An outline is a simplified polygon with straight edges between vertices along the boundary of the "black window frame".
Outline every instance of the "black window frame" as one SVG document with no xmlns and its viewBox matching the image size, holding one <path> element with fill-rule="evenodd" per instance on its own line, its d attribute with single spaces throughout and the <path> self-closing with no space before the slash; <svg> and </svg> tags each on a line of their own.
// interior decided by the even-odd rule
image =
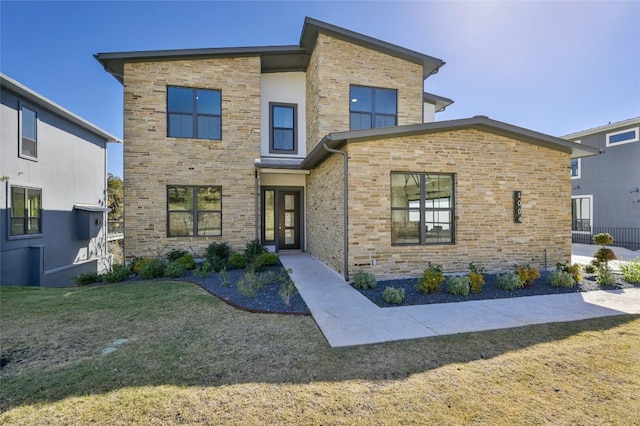
<svg viewBox="0 0 640 426">
<path fill-rule="evenodd" d="M 167 118 L 166 122 L 167 130 L 167 137 L 183 139 L 216 140 L 222 140 L 223 129 L 222 116 L 222 90 L 214 89 L 190 87 L 176 86 L 167 86 L 166 94 Z M 215 92 L 219 94 L 219 108 L 220 114 L 215 114 L 199 113 L 197 109 L 197 95 L 198 91 Z M 173 111 L 170 108 L 170 93 L 171 89 L 192 90 L 192 108 L 191 112 Z M 198 118 L 201 117 L 219 118 L 220 123 L 219 138 L 210 138 L 198 137 Z M 192 118 L 193 123 L 191 136 L 172 135 L 170 120 L 172 115 L 187 116 Z"/>
<path fill-rule="evenodd" d="M 430 172 L 391 172 L 390 181 L 390 190 L 391 202 L 390 206 L 391 238 L 391 246 L 398 246 L 435 245 L 454 245 L 456 241 L 455 210 L 456 204 L 455 190 L 456 182 L 456 175 L 452 173 Z M 418 207 L 393 207 L 393 175 L 418 175 L 420 179 L 419 184 L 420 198 Z M 394 230 L 393 211 L 405 211 L 408 213 L 414 212 L 419 211 L 419 225 L 418 242 L 394 242 Z M 451 191 L 449 207 L 426 207 L 426 182 L 428 176 L 445 176 L 451 178 Z M 450 237 L 449 241 L 441 241 L 439 231 L 437 236 L 438 240 L 431 240 L 427 231 L 426 218 L 428 212 L 441 212 L 443 211 L 449 212 L 450 221 L 449 225 L 450 229 Z"/>
<path fill-rule="evenodd" d="M 18 151 L 19 157 L 31 160 L 37 160 L 38 156 L 38 111 L 33 107 L 21 102 L 19 106 L 19 144 Z M 33 139 L 24 134 L 24 109 L 28 110 L 34 114 L 33 123 L 34 134 L 35 138 Z M 35 155 L 31 155 L 24 152 L 25 140 L 34 145 Z"/>
<path fill-rule="evenodd" d="M 350 131 L 397 126 L 398 120 L 398 89 L 385 88 L 353 84 L 349 86 L 349 127 Z M 395 96 L 395 114 L 376 112 L 376 92 L 385 91 L 394 92 Z M 353 88 L 368 89 L 371 91 L 371 111 L 366 111 L 355 110 L 352 108 L 354 104 L 352 92 Z M 366 114 L 370 115 L 370 122 L 371 126 L 367 128 L 362 128 L 354 129 L 353 126 L 352 114 Z M 384 126 L 378 127 L 375 125 L 376 121 L 376 116 L 389 117 L 394 117 L 394 124 L 390 126 Z"/>
<path fill-rule="evenodd" d="M 43 234 L 42 223 L 43 210 L 42 205 L 42 189 L 40 188 L 30 187 L 18 185 L 11 185 L 9 192 L 9 196 L 11 201 L 11 205 L 9 217 L 9 230 L 8 235 L 11 237 L 29 237 Z M 15 216 L 16 208 L 14 205 L 14 190 L 19 188 L 24 190 L 24 208 L 21 216 Z M 38 216 L 29 216 L 29 205 L 30 193 L 37 193 L 39 201 L 38 204 Z M 23 232 L 15 233 L 13 225 L 16 220 L 21 220 Z M 34 220 L 36 220 L 37 226 L 35 232 L 30 232 L 29 230 Z"/>
<path fill-rule="evenodd" d="M 192 238 L 215 237 L 219 237 L 223 235 L 223 217 L 222 186 L 214 185 L 193 185 L 175 184 L 166 186 L 166 208 L 167 216 L 166 233 L 168 238 Z M 191 189 L 192 205 L 192 209 L 178 210 L 170 210 L 169 195 L 171 188 L 187 188 Z M 218 190 L 220 198 L 220 210 L 198 210 L 198 188 L 212 188 Z M 171 235 L 171 213 L 192 213 L 192 225 L 191 234 L 183 235 Z M 210 234 L 200 235 L 198 227 L 199 219 L 199 213 L 219 213 L 220 219 L 219 234 Z"/>
<path fill-rule="evenodd" d="M 269 153 L 286 154 L 297 154 L 298 149 L 297 132 L 298 134 L 297 125 L 297 111 L 298 105 L 290 103 L 270 102 L 269 105 Z M 293 125 L 291 129 L 287 128 L 282 128 L 274 126 L 274 116 L 275 118 L 274 109 L 278 107 L 291 108 L 293 111 Z M 291 130 L 293 134 L 293 149 L 289 150 L 283 149 L 276 149 L 274 145 L 275 140 L 274 131 L 279 129 L 284 130 Z"/>
</svg>

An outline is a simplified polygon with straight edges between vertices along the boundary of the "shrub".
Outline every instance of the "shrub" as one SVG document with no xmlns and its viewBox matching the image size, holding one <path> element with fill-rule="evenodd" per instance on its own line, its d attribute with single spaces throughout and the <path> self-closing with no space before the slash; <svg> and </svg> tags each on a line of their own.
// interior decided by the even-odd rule
<svg viewBox="0 0 640 426">
<path fill-rule="evenodd" d="M 139 269 L 138 276 L 142 279 L 152 279 L 158 277 L 162 277 L 164 274 L 165 265 L 162 259 L 158 258 L 148 258 L 144 265 Z"/>
<path fill-rule="evenodd" d="M 206 252 L 206 256 L 207 260 L 214 259 L 212 258 L 217 258 L 225 261 L 228 260 L 230 253 L 230 247 L 227 242 L 214 243 L 216 242 L 210 244 L 207 248 Z"/>
<path fill-rule="evenodd" d="M 228 287 L 230 286 L 229 275 L 226 268 L 222 268 L 219 273 L 221 280 L 222 278 L 222 283 L 223 287 Z"/>
<path fill-rule="evenodd" d="M 428 267 L 424 270 L 423 275 L 419 280 L 419 284 L 415 288 L 426 293 L 434 293 L 440 291 L 440 287 L 445 280 L 441 265 L 434 265 L 429 261 Z"/>
<path fill-rule="evenodd" d="M 400 304 L 404 301 L 405 293 L 405 289 L 401 288 L 390 287 L 386 287 L 382 295 L 384 301 L 390 304 L 396 304 L 396 305 Z"/>
<path fill-rule="evenodd" d="M 446 291 L 451 294 L 457 295 L 468 296 L 470 291 L 470 284 L 468 276 L 450 276 L 446 281 Z"/>
<path fill-rule="evenodd" d="M 238 282 L 237 287 L 239 293 L 253 300 L 258 290 L 262 287 L 262 282 L 256 274 L 252 271 L 248 270 L 241 278 Z"/>
<path fill-rule="evenodd" d="M 596 279 L 597 283 L 603 286 L 611 286 L 615 284 L 616 280 L 612 270 L 609 266 L 605 264 L 599 267 L 597 273 Z"/>
<path fill-rule="evenodd" d="M 189 253 L 185 250 L 171 250 L 166 256 L 167 261 L 170 262 L 177 260 L 182 257 L 188 254 Z"/>
<path fill-rule="evenodd" d="M 120 282 L 126 280 L 131 274 L 131 270 L 128 266 L 121 264 L 114 264 L 109 272 L 102 275 L 102 280 L 107 283 L 111 283 Z"/>
<path fill-rule="evenodd" d="M 480 292 L 485 282 L 484 279 L 484 275 L 486 272 L 485 268 L 481 267 L 480 268 L 476 267 L 472 262 L 469 265 L 470 275 L 469 273 L 470 291 L 473 292 Z"/>
<path fill-rule="evenodd" d="M 354 275 L 352 284 L 354 288 L 365 290 L 363 289 L 375 288 L 377 285 L 377 281 L 375 277 L 372 273 L 364 271 L 357 271 Z"/>
<path fill-rule="evenodd" d="M 594 255 L 594 258 L 600 262 L 605 264 L 612 260 L 614 260 L 617 258 L 615 254 L 612 249 L 607 248 L 603 247 L 596 251 Z"/>
<path fill-rule="evenodd" d="M 186 273 L 186 269 L 182 263 L 178 260 L 174 260 L 167 265 L 164 271 L 164 276 L 171 277 L 175 278 L 180 277 Z"/>
<path fill-rule="evenodd" d="M 290 278 L 288 274 L 291 270 L 281 272 L 283 273 L 277 278 L 281 282 L 281 286 L 278 292 L 279 297 L 280 296 L 287 307 L 291 307 L 291 299 L 295 294 L 297 290 L 294 283 Z"/>
<path fill-rule="evenodd" d="M 139 274 L 140 270 L 149 262 L 151 258 L 145 257 L 141 257 L 143 258 L 135 258 L 133 259 L 131 264 L 133 265 L 132 268 L 133 273 L 138 274 Z"/>
<path fill-rule="evenodd" d="M 585 265 L 584 269 L 586 273 L 592 274 L 596 272 L 596 266 L 592 264 L 588 264 L 590 265 Z"/>
<path fill-rule="evenodd" d="M 251 241 L 246 244 L 244 253 L 247 260 L 247 264 L 251 265 L 255 265 L 256 261 L 260 255 L 267 252 L 266 248 L 261 244 L 260 240 L 256 239 Z"/>
<path fill-rule="evenodd" d="M 512 291 L 523 287 L 524 285 L 523 283 L 515 273 L 510 271 L 510 272 L 501 275 L 497 275 L 496 279 L 498 287 L 504 290 Z"/>
<path fill-rule="evenodd" d="M 529 265 L 515 265 L 515 272 L 522 284 L 522 286 L 528 286 L 532 285 L 535 280 L 540 277 L 540 273 L 536 268 Z"/>
<path fill-rule="evenodd" d="M 81 286 L 101 282 L 102 280 L 99 274 L 96 272 L 90 271 L 92 272 L 85 272 L 73 277 L 75 284 Z"/>
<path fill-rule="evenodd" d="M 572 278 L 575 283 L 578 283 L 582 281 L 581 266 L 577 264 L 570 265 L 568 261 L 564 263 L 557 263 L 556 265 L 557 271 L 565 272 L 571 274 Z"/>
<path fill-rule="evenodd" d="M 229 258 L 229 262 L 228 262 L 231 267 L 238 269 L 242 269 L 246 268 L 247 264 L 247 261 L 245 256 L 243 253 L 239 253 L 235 252 L 237 253 L 232 253 Z"/>
<path fill-rule="evenodd" d="M 553 272 L 550 278 L 550 282 L 552 287 L 561 287 L 572 288 L 575 284 L 574 278 L 571 273 L 561 270 Z"/>
<path fill-rule="evenodd" d="M 604 246 L 612 244 L 614 240 L 612 236 L 610 234 L 606 233 L 601 233 L 594 235 L 592 238 L 596 245 Z"/>
<path fill-rule="evenodd" d="M 188 253 L 187 253 L 182 256 L 174 260 L 179 263 L 187 270 L 192 270 L 196 268 L 196 264 L 194 259 L 192 255 Z"/>
<path fill-rule="evenodd" d="M 630 283 L 640 283 L 640 262 L 637 257 L 631 262 L 623 262 L 619 265 L 621 270 L 623 279 Z"/>
<path fill-rule="evenodd" d="M 259 270 L 265 266 L 277 265 L 279 261 L 279 257 L 276 253 L 264 252 L 259 254 L 255 260 L 255 270 Z"/>
</svg>

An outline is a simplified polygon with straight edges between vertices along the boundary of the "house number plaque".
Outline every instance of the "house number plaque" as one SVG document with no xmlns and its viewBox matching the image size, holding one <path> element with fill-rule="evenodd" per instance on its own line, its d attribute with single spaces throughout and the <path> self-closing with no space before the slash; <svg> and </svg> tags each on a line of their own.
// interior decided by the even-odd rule
<svg viewBox="0 0 640 426">
<path fill-rule="evenodd" d="M 514 191 L 514 222 L 517 223 L 522 223 L 521 215 L 522 211 L 521 191 Z"/>
</svg>

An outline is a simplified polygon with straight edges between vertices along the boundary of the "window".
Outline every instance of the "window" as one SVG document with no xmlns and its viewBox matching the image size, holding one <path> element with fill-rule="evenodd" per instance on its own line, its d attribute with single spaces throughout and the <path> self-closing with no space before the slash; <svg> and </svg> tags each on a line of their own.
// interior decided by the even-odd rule
<svg viewBox="0 0 640 426">
<path fill-rule="evenodd" d="M 168 227 L 168 237 L 192 236 L 222 236 L 222 220 L 221 187 L 211 186 L 167 186 Z"/>
<path fill-rule="evenodd" d="M 454 176 L 449 174 L 401 173 L 391 173 L 391 220 L 392 244 L 431 244 L 454 243 Z"/>
<path fill-rule="evenodd" d="M 176 87 L 167 87 L 168 136 L 179 138 L 210 139 L 221 140 L 221 92 L 217 90 L 210 90 Z"/>
<path fill-rule="evenodd" d="M 571 177 L 574 178 L 579 178 L 581 177 L 580 170 L 580 164 L 581 166 L 580 159 L 575 158 L 577 159 L 571 159 Z"/>
<path fill-rule="evenodd" d="M 572 197 L 572 231 L 579 232 L 591 232 L 592 224 L 592 196 L 578 196 L 576 197 Z"/>
<path fill-rule="evenodd" d="M 270 103 L 270 152 L 294 153 L 297 148 L 296 126 L 297 116 L 297 106 L 293 104 L 284 104 Z"/>
<path fill-rule="evenodd" d="M 385 89 L 351 85 L 350 90 L 350 130 L 358 130 L 394 126 L 397 124 L 397 91 L 392 89 Z"/>
<path fill-rule="evenodd" d="M 616 145 L 620 145 L 633 142 L 636 142 L 640 140 L 639 138 L 640 128 L 636 127 L 637 128 L 628 129 L 612 133 L 606 134 L 606 145 L 607 147 Z"/>
<path fill-rule="evenodd" d="M 37 189 L 14 186 L 11 189 L 11 204 L 10 235 L 14 236 L 19 235 L 39 234 L 42 232 L 41 213 L 41 190 Z"/>
<path fill-rule="evenodd" d="M 20 106 L 20 121 L 19 125 L 20 129 L 20 143 L 19 151 L 21 156 L 37 159 L 37 114 L 34 110 L 23 105 Z"/>
<path fill-rule="evenodd" d="M 263 202 L 264 204 L 264 242 L 270 243 L 275 242 L 275 190 L 264 190 L 263 194 L 264 198 Z"/>
</svg>

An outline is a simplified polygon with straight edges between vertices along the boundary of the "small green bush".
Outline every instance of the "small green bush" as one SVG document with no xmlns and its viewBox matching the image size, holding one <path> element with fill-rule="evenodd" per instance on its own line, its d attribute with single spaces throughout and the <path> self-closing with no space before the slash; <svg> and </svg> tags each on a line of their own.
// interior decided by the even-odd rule
<svg viewBox="0 0 640 426">
<path fill-rule="evenodd" d="M 640 262 L 637 256 L 632 262 L 621 262 L 620 267 L 622 274 L 623 279 L 630 283 L 640 283 Z"/>
<path fill-rule="evenodd" d="M 445 287 L 447 292 L 451 294 L 457 295 L 468 296 L 470 291 L 470 284 L 468 276 L 450 276 L 446 281 Z"/>
<path fill-rule="evenodd" d="M 195 261 L 190 253 L 187 253 L 182 256 L 173 260 L 179 263 L 187 270 L 192 270 L 196 268 L 196 264 Z"/>
<path fill-rule="evenodd" d="M 440 291 L 441 286 L 445 279 L 442 269 L 441 265 L 433 265 L 430 261 L 427 268 L 423 271 L 423 276 L 419 278 L 419 283 L 415 288 L 426 293 L 435 293 Z"/>
<path fill-rule="evenodd" d="M 571 288 L 575 286 L 575 282 L 573 277 L 571 273 L 565 271 L 557 270 L 551 274 L 550 281 L 552 287 L 560 287 Z"/>
<path fill-rule="evenodd" d="M 73 277 L 74 281 L 75 281 L 76 285 L 82 286 L 91 284 L 101 282 L 102 280 L 101 276 L 96 272 L 90 271 L 92 272 L 85 272 Z"/>
<path fill-rule="evenodd" d="M 401 288 L 390 287 L 386 287 L 382 295 L 384 301 L 390 304 L 394 304 L 399 305 L 404 301 L 405 293 L 405 289 Z"/>
<path fill-rule="evenodd" d="M 139 274 L 140 270 L 152 259 L 150 258 L 146 257 L 143 257 L 139 258 L 134 258 L 132 261 L 132 272 L 135 274 Z"/>
<path fill-rule="evenodd" d="M 365 290 L 363 289 L 375 288 L 377 285 L 377 281 L 375 277 L 372 273 L 360 270 L 355 273 L 353 277 L 353 281 L 352 284 L 354 288 Z"/>
<path fill-rule="evenodd" d="M 260 255 L 267 252 L 267 249 L 261 244 L 260 240 L 256 239 L 251 241 L 246 244 L 244 253 L 247 260 L 247 265 L 255 265 L 257 260 Z"/>
<path fill-rule="evenodd" d="M 168 264 L 165 268 L 164 272 L 164 276 L 169 277 L 175 278 L 180 277 L 185 274 L 186 270 L 185 266 L 178 260 L 174 260 Z"/>
<path fill-rule="evenodd" d="M 613 250 L 608 248 L 603 247 L 596 251 L 594 255 L 594 258 L 598 260 L 599 262 L 603 263 L 607 263 L 612 260 L 614 260 L 617 258 Z"/>
<path fill-rule="evenodd" d="M 591 264 L 587 265 L 585 265 L 584 269 L 586 273 L 591 274 L 595 273 L 597 269 L 597 268 L 595 265 Z"/>
<path fill-rule="evenodd" d="M 609 266 L 605 264 L 606 265 L 601 265 L 598 269 L 596 279 L 597 283 L 603 286 L 612 286 L 615 284 L 616 280 L 615 276 L 613 272 Z"/>
<path fill-rule="evenodd" d="M 131 274 L 131 270 L 128 266 L 121 264 L 114 264 L 109 272 L 102 275 L 102 280 L 107 283 L 121 282 L 127 279 Z"/>
<path fill-rule="evenodd" d="M 257 271 L 264 267 L 267 266 L 277 265 L 279 261 L 279 257 L 276 253 L 264 252 L 259 254 L 255 260 L 255 264 L 254 266 Z"/>
<path fill-rule="evenodd" d="M 151 279 L 164 276 L 165 264 L 162 259 L 158 258 L 149 258 L 140 269 L 137 275 L 142 279 Z"/>
<path fill-rule="evenodd" d="M 283 271 L 278 278 L 281 284 L 278 294 L 280 296 L 287 307 L 291 307 L 291 299 L 296 293 L 296 288 L 294 282 L 290 278 L 288 274 L 292 271 L 291 270 Z"/>
<path fill-rule="evenodd" d="M 258 291 L 262 286 L 263 283 L 255 272 L 248 270 L 240 279 L 237 285 L 237 289 L 239 293 L 251 299 L 253 299 Z"/>
<path fill-rule="evenodd" d="M 229 275 L 226 268 L 222 268 L 219 273 L 221 280 L 222 278 L 222 283 L 223 287 L 229 287 L 231 283 L 230 283 L 229 279 Z"/>
<path fill-rule="evenodd" d="M 247 261 L 246 256 L 242 253 L 240 253 L 236 252 L 231 254 L 228 262 L 231 267 L 237 269 L 245 269 L 247 266 Z"/>
<path fill-rule="evenodd" d="M 606 233 L 601 233 L 594 235 L 592 238 L 596 245 L 598 245 L 603 246 L 612 244 L 614 240 L 612 236 L 610 234 Z"/>
<path fill-rule="evenodd" d="M 206 256 L 207 260 L 214 258 L 220 259 L 224 261 L 228 260 L 231 251 L 230 247 L 227 242 L 223 242 L 217 243 L 215 242 L 210 244 L 207 248 L 206 252 Z"/>
<path fill-rule="evenodd" d="M 189 253 L 185 250 L 171 250 L 166 256 L 167 261 L 170 262 L 177 260 L 182 257 L 188 254 Z"/>
<path fill-rule="evenodd" d="M 480 292 L 485 282 L 484 279 L 485 272 L 486 274 L 486 269 L 482 267 L 478 268 L 472 263 L 469 264 L 470 275 L 469 273 L 470 292 Z"/>
<path fill-rule="evenodd" d="M 515 273 L 511 271 L 505 274 L 501 274 L 497 275 L 496 279 L 498 287 L 504 290 L 511 291 L 521 288 L 525 285 L 523 283 L 520 279 Z"/>
<path fill-rule="evenodd" d="M 515 265 L 514 268 L 516 274 L 520 280 L 523 286 L 528 286 L 532 285 L 534 281 L 540 277 L 540 274 L 537 268 L 531 266 L 527 264 L 528 265 Z"/>
</svg>

